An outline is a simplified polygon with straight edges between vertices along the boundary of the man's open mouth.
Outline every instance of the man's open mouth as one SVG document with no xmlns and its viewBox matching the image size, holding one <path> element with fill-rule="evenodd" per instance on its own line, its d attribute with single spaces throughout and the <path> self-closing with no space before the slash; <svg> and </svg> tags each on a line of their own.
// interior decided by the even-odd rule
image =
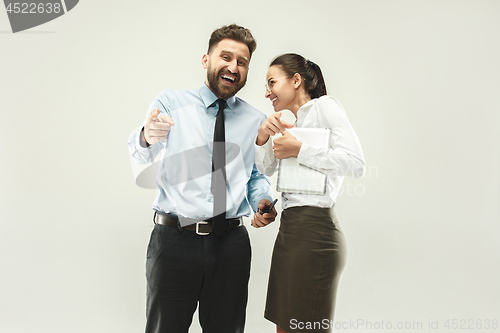
<svg viewBox="0 0 500 333">
<path fill-rule="evenodd" d="M 226 82 L 230 84 L 232 84 L 236 82 L 236 78 L 232 76 L 224 74 L 223 74 L 219 76 L 222 78 L 220 79 L 222 79 Z"/>
</svg>

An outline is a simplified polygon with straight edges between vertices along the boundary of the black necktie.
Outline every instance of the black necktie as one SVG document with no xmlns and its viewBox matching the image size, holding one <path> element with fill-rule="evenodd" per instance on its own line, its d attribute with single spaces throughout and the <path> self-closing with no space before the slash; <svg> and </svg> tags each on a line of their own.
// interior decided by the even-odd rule
<svg viewBox="0 0 500 333">
<path fill-rule="evenodd" d="M 223 110 L 226 106 L 226 101 L 222 99 L 218 99 L 219 108 L 216 120 L 214 133 L 212 161 L 212 178 L 211 187 L 214 198 L 214 214 L 212 228 L 213 233 L 217 236 L 219 236 L 227 229 L 226 216 L 226 176 L 225 165 L 226 161 L 225 154 L 225 137 L 224 114 Z"/>
</svg>

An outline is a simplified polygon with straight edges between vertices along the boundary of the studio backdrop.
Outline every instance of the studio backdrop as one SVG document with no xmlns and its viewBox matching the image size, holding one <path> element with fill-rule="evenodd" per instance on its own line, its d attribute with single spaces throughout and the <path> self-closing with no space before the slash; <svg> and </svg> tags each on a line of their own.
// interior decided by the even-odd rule
<svg viewBox="0 0 500 333">
<path fill-rule="evenodd" d="M 127 136 L 144 121 L 150 102 L 164 89 L 198 89 L 206 76 L 200 64 L 212 30 L 233 22 L 251 29 L 258 46 L 251 60 L 247 84 L 238 95 L 269 116 L 274 110 L 265 95 L 265 74 L 273 57 L 286 52 L 298 53 L 321 65 L 329 94 L 340 100 L 361 142 L 367 165 L 366 175 L 361 179 L 345 178 L 335 209 L 347 240 L 347 265 L 340 280 L 334 325 L 337 332 L 450 332 L 462 329 L 468 332 L 499 332 L 500 228 L 500 44 L 500 1 L 437 0 L 233 1 L 229 2 L 98 0 L 4 2 L 0 16 L 0 333 L 81 333 L 140 332 L 144 330 L 146 281 L 145 276 L 146 249 L 152 227 L 154 190 L 137 186 L 127 147 Z M 246 333 L 274 332 L 274 325 L 263 318 L 270 258 L 280 219 L 265 228 L 253 229 L 246 218 L 253 251 Z M 196 315 L 190 333 L 201 332 Z M 269 179 L 275 190 L 276 176 Z"/>
</svg>

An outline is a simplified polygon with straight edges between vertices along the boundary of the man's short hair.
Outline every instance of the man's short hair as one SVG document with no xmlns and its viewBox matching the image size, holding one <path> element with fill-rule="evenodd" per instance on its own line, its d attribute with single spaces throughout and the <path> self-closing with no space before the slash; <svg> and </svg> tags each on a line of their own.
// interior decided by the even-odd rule
<svg viewBox="0 0 500 333">
<path fill-rule="evenodd" d="M 247 45 L 251 56 L 257 47 L 256 42 L 251 33 L 250 30 L 232 23 L 231 25 L 221 27 L 221 28 L 214 30 L 210 37 L 208 49 L 208 55 L 214 47 L 216 47 L 219 42 L 224 39 L 230 39 L 236 41 L 241 42 Z"/>
</svg>

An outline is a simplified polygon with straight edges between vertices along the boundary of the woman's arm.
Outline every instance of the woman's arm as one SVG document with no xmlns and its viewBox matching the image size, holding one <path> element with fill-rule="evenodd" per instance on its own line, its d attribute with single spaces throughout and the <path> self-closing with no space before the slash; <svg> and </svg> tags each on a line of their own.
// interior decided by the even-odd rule
<svg viewBox="0 0 500 333">
<path fill-rule="evenodd" d="M 259 171 L 267 176 L 273 175 L 277 168 L 278 162 L 273 152 L 272 142 L 271 137 L 286 130 L 286 128 L 291 128 L 293 125 L 280 120 L 281 116 L 281 112 L 276 112 L 263 121 L 258 130 L 258 134 L 255 141 L 256 160 L 256 164 Z"/>
<path fill-rule="evenodd" d="M 255 147 L 255 152 L 256 154 L 255 159 L 255 163 L 257 168 L 259 172 L 267 176 L 272 176 L 276 172 L 278 165 L 278 159 L 274 156 L 271 137 L 269 137 L 266 143 L 260 146 L 256 142 Z"/>
</svg>

